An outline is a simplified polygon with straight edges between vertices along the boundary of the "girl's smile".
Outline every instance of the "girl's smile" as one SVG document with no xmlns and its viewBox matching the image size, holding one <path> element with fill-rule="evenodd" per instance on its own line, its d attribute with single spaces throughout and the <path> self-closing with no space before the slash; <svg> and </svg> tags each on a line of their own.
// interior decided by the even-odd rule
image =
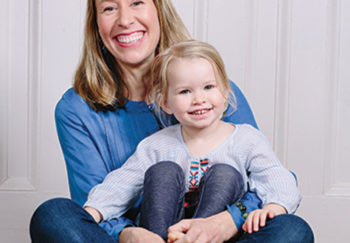
<svg viewBox="0 0 350 243">
<path fill-rule="evenodd" d="M 220 80 L 217 80 L 212 64 L 204 58 L 181 58 L 173 60 L 169 65 L 167 72 L 167 77 L 169 85 L 168 90 L 168 95 L 166 100 L 165 109 L 168 113 L 173 113 L 184 128 L 193 128 L 198 129 L 215 127 L 219 122 L 225 109 L 225 105 L 226 99 L 222 91 Z"/>
</svg>

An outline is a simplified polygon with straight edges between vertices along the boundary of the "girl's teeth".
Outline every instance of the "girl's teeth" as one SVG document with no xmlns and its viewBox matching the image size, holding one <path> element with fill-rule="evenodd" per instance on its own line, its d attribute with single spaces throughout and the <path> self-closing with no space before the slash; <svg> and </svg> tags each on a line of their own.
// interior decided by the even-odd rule
<svg viewBox="0 0 350 243">
<path fill-rule="evenodd" d="M 207 112 L 207 110 L 199 110 L 192 113 L 198 115 L 203 114 Z"/>
<path fill-rule="evenodd" d="M 130 35 L 123 35 L 117 36 L 117 40 L 122 43 L 128 44 L 131 43 L 136 42 L 142 38 L 143 36 L 143 32 L 137 32 L 135 33 L 134 33 Z"/>
</svg>

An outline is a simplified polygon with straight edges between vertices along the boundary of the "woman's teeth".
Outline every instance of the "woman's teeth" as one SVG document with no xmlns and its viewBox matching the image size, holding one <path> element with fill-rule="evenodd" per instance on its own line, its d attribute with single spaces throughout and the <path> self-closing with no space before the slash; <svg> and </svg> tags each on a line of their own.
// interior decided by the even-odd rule
<svg viewBox="0 0 350 243">
<path fill-rule="evenodd" d="M 136 32 L 130 35 L 121 35 L 117 36 L 117 39 L 119 42 L 127 44 L 136 42 L 142 38 L 143 36 L 143 32 Z"/>
</svg>

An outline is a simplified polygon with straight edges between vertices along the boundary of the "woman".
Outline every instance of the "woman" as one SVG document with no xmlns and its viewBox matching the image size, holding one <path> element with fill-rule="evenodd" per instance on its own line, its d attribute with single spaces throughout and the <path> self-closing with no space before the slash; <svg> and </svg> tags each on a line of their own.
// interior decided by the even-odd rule
<svg viewBox="0 0 350 243">
<path fill-rule="evenodd" d="M 144 138 L 162 128 L 162 122 L 154 115 L 153 106 L 145 103 L 149 78 L 149 69 L 155 55 L 176 42 L 189 39 L 190 36 L 169 0 L 145 0 L 141 1 L 127 0 L 89 0 L 88 3 L 83 56 L 75 76 L 74 89 L 66 91 L 56 108 L 56 123 L 59 138 L 66 162 L 72 200 L 66 199 L 55 199 L 47 201 L 36 210 L 31 221 L 31 235 L 33 242 L 114 242 L 117 238 L 121 242 L 164 242 L 160 237 L 142 228 L 134 227 L 137 220 L 138 204 L 123 217 L 107 221 L 97 224 L 89 214 L 81 207 L 86 200 L 88 191 L 95 185 L 102 182 L 107 173 L 121 166 L 135 150 L 138 143 Z M 171 228 L 172 231 L 187 232 L 185 236 L 176 242 L 222 242 L 236 236 L 244 221 L 243 214 L 259 207 L 260 202 L 254 193 L 249 193 L 241 200 L 245 206 L 239 208 L 233 205 L 226 211 L 208 218 L 182 221 Z M 272 220 L 258 232 L 240 237 L 247 240 L 266 240 L 271 237 L 278 243 L 278 237 L 273 230 L 277 227 L 284 241 L 286 233 L 292 236 L 295 231 L 300 238 L 290 242 L 308 242 L 305 238 L 312 239 L 312 232 L 304 220 L 292 215 L 283 215 Z M 237 123 L 249 123 L 256 126 L 252 113 L 244 97 L 236 86 L 232 84 L 237 100 L 238 109 L 225 120 Z"/>
</svg>

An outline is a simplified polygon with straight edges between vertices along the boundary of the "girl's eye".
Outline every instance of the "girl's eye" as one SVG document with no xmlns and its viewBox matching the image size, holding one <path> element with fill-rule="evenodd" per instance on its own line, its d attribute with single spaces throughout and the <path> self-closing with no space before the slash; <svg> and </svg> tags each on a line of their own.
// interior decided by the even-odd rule
<svg viewBox="0 0 350 243">
<path fill-rule="evenodd" d="M 210 85 L 206 85 L 204 88 L 205 90 L 209 90 L 215 88 L 215 85 L 211 84 Z"/>
<path fill-rule="evenodd" d="M 187 94 L 191 92 L 187 89 L 188 90 L 182 90 L 178 93 L 183 94 Z"/>
</svg>

